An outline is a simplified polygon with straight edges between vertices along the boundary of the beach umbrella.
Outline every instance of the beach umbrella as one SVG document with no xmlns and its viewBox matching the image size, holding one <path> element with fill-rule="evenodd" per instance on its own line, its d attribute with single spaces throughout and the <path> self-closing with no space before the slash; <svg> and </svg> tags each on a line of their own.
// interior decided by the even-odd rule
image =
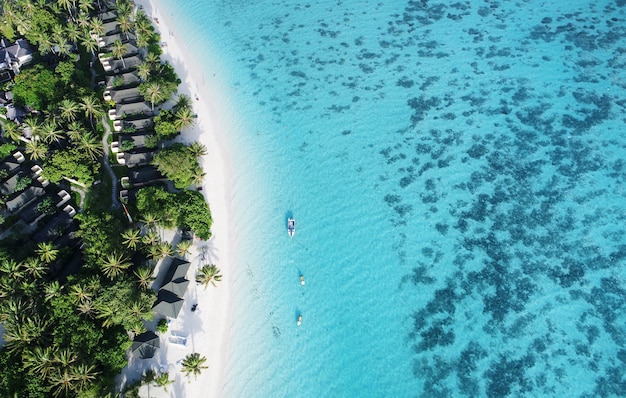
<svg viewBox="0 0 626 398">
<path fill-rule="evenodd" d="M 158 293 L 157 300 L 154 305 L 153 308 L 154 311 L 162 315 L 173 318 L 177 317 L 183 305 L 183 299 L 179 297 L 172 292 L 164 289 L 160 289 Z"/>
<path fill-rule="evenodd" d="M 148 331 L 136 336 L 131 347 L 132 353 L 142 359 L 152 358 L 157 350 L 160 346 L 159 336 L 155 333 L 151 331 Z"/>
</svg>

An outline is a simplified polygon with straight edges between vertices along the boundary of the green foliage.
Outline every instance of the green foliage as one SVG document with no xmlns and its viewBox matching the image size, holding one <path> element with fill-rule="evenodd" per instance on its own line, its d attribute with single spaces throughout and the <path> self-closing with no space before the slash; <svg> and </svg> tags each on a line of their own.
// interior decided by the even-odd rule
<svg viewBox="0 0 626 398">
<path fill-rule="evenodd" d="M 201 194 L 197 192 L 186 190 L 176 193 L 170 193 L 161 188 L 155 187 L 141 188 L 137 193 L 136 208 L 142 214 L 158 214 L 161 220 L 161 224 L 167 227 L 177 226 L 191 229 L 199 238 L 207 240 L 212 236 L 210 230 L 212 223 L 211 213 L 208 205 Z"/>
<path fill-rule="evenodd" d="M 120 147 L 120 151 L 123 152 L 133 149 L 134 145 L 133 141 L 131 140 L 123 140 L 121 143 Z"/>
<path fill-rule="evenodd" d="M 46 110 L 50 105 L 55 104 L 63 98 L 64 93 L 63 86 L 59 77 L 42 65 L 35 65 L 34 67 L 23 71 L 15 77 L 15 84 L 13 88 L 14 102 L 18 105 L 27 105 L 38 110 Z"/>
<path fill-rule="evenodd" d="M 42 36 L 48 36 L 52 31 L 53 26 L 58 23 L 56 17 L 49 11 L 43 8 L 35 7 L 32 15 L 29 19 L 29 26 L 25 32 L 21 32 L 30 43 L 40 43 Z"/>
<path fill-rule="evenodd" d="M 124 78 L 120 76 L 116 76 L 112 81 L 113 87 L 120 87 L 124 85 Z"/>
<path fill-rule="evenodd" d="M 101 290 L 99 295 L 95 298 L 94 303 L 99 318 L 102 319 L 105 325 L 118 325 L 129 331 L 140 332 L 146 331 L 143 325 L 143 320 L 152 320 L 154 316 L 152 309 L 157 294 L 151 289 L 145 290 L 140 290 L 134 280 L 128 276 L 123 276 L 116 279 L 114 283 Z"/>
<path fill-rule="evenodd" d="M 0 145 L 0 158 L 3 158 L 9 155 L 18 147 L 10 143 L 7 143 L 5 144 Z"/>
<path fill-rule="evenodd" d="M 97 214 L 90 212 L 84 212 L 75 216 L 80 222 L 79 230 L 76 235 L 81 238 L 86 246 L 83 250 L 86 257 L 87 263 L 95 265 L 99 260 L 116 250 L 123 247 L 121 234 L 126 228 L 119 219 L 108 213 Z"/>
<path fill-rule="evenodd" d="M 59 63 L 55 69 L 55 72 L 60 76 L 60 80 L 67 85 L 72 81 L 73 77 L 76 67 L 74 63 L 70 61 L 65 61 Z"/>
<path fill-rule="evenodd" d="M 77 148 L 71 148 L 69 149 L 55 152 L 50 158 L 44 160 L 43 170 L 42 175 L 52 182 L 56 183 L 60 181 L 63 177 L 67 177 L 75 179 L 88 186 L 92 184 L 95 176 L 98 172 L 101 164 L 92 159 L 87 151 L 81 150 Z"/>
<path fill-rule="evenodd" d="M 174 182 L 176 188 L 182 189 L 191 185 L 194 181 L 194 176 L 202 172 L 197 159 L 189 149 L 188 147 L 180 143 L 176 143 L 160 151 L 154 156 L 153 163 L 162 174 Z"/>
<path fill-rule="evenodd" d="M 15 32 L 13 26 L 7 23 L 3 23 L 1 26 L 1 33 L 8 41 L 13 42 L 15 38 Z"/>
<path fill-rule="evenodd" d="M 16 182 L 15 187 L 15 192 L 17 192 L 25 190 L 32 182 L 31 178 L 27 177 L 19 177 Z"/>
<path fill-rule="evenodd" d="M 159 320 L 157 325 L 156 330 L 157 332 L 163 334 L 167 332 L 168 328 L 168 324 L 167 319 L 164 318 Z"/>
<path fill-rule="evenodd" d="M 75 352 L 80 352 L 89 357 L 93 357 L 98 352 L 100 342 L 104 335 L 102 328 L 93 322 L 81 316 L 77 310 L 70 296 L 66 294 L 62 294 L 57 297 L 49 301 L 49 311 L 54 327 L 52 333 L 53 342 L 55 346 L 71 348 Z"/>
<path fill-rule="evenodd" d="M 23 384 L 25 377 L 21 364 L 21 359 L 19 356 L 9 353 L 7 349 L 5 348 L 0 350 L 0 396 L 7 397 L 13 396 L 16 392 L 21 390 L 24 386 Z"/>
<path fill-rule="evenodd" d="M 144 142 L 144 146 L 147 148 L 153 149 L 157 148 L 159 143 L 159 139 L 157 135 L 148 135 L 147 137 L 146 135 Z"/>
<path fill-rule="evenodd" d="M 162 188 L 154 187 L 147 187 L 139 190 L 136 196 L 136 206 L 141 214 L 158 214 L 159 216 L 160 224 L 170 228 L 176 226 L 180 212 L 176 198 L 176 194 L 168 192 Z"/>
<path fill-rule="evenodd" d="M 159 101 L 154 102 L 158 104 L 168 99 L 177 92 L 177 88 L 181 81 L 174 69 L 168 62 L 166 62 L 160 66 L 157 72 L 149 74 L 147 81 L 141 84 L 138 88 L 141 93 L 149 100 L 147 94 L 149 85 L 157 84 L 160 88 Z"/>
<path fill-rule="evenodd" d="M 50 197 L 45 197 L 37 206 L 37 211 L 43 214 L 49 215 L 54 213 L 56 208 L 52 201 Z"/>
<path fill-rule="evenodd" d="M 167 110 L 161 110 L 158 115 L 153 118 L 155 131 L 160 139 L 164 140 L 173 138 L 178 132 L 175 126 L 175 122 L 176 118 L 174 112 Z"/>
<path fill-rule="evenodd" d="M 206 240 L 210 239 L 211 235 L 212 218 L 209 206 L 203 196 L 199 192 L 186 190 L 176 194 L 180 208 L 179 226 L 193 230 L 195 235 L 201 239 Z"/>
</svg>

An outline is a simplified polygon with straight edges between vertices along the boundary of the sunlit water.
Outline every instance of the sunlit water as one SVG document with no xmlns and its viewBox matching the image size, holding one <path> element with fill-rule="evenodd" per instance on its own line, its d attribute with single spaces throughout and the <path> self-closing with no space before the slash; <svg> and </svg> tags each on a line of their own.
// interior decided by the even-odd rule
<svg viewBox="0 0 626 398">
<path fill-rule="evenodd" d="M 204 79 L 222 88 L 223 103 L 237 118 L 228 134 L 234 163 L 233 223 L 237 233 L 233 346 L 229 356 L 223 393 L 229 397 L 589 396 L 626 396 L 626 315 L 624 218 L 625 214 L 626 1 L 433 2 L 429 1 L 242 1 L 188 0 L 181 2 L 160 1 L 161 12 L 171 16 L 190 53 L 206 69 Z M 288 238 L 285 221 L 293 214 L 298 224 L 295 238 Z M 295 326 L 298 315 L 303 314 L 302 327 Z"/>
</svg>

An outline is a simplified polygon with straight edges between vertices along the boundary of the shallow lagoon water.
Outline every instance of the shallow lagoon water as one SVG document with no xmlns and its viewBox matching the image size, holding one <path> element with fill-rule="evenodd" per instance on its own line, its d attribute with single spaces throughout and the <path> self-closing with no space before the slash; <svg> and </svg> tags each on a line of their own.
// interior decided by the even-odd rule
<svg viewBox="0 0 626 398">
<path fill-rule="evenodd" d="M 535 396 L 626 396 L 625 204 L 626 38 L 626 1 L 433 2 L 429 1 L 191 1 L 183 5 L 161 1 L 160 8 L 171 16 L 191 53 L 204 66 L 206 83 L 220 88 L 224 107 L 238 119 L 228 133 L 234 163 L 233 200 L 237 241 L 233 335 L 223 394 L 230 397 Z M 288 238 L 285 221 L 291 214 L 298 220 L 296 237 Z M 306 287 L 298 284 L 301 273 L 306 276 Z M 298 315 L 303 314 L 303 326 L 295 326 Z"/>
</svg>

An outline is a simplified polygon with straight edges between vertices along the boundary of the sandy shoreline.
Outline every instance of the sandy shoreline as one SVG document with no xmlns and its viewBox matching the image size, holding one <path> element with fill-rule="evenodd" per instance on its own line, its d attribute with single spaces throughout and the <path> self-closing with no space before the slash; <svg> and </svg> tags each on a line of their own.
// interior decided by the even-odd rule
<svg viewBox="0 0 626 398">
<path fill-rule="evenodd" d="M 217 288 L 211 286 L 206 289 L 196 286 L 189 289 L 185 298 L 198 304 L 199 311 L 191 312 L 186 308 L 173 323 L 182 330 L 191 334 L 192 340 L 183 350 L 166 350 L 170 379 L 177 380 L 173 386 L 168 387 L 168 392 L 152 387 L 148 390 L 149 397 L 215 397 L 220 396 L 224 385 L 225 366 L 229 349 L 232 320 L 230 285 L 231 281 L 232 242 L 229 228 L 232 212 L 229 199 L 231 191 L 231 162 L 225 132 L 225 124 L 216 105 L 218 100 L 206 86 L 202 72 L 178 44 L 173 24 L 168 23 L 168 16 L 159 13 L 158 3 L 150 0 L 136 0 L 135 3 L 143 8 L 147 15 L 153 18 L 155 26 L 160 33 L 163 51 L 161 58 L 173 65 L 182 82 L 179 88 L 179 93 L 188 95 L 192 100 L 193 110 L 197 115 L 196 124 L 182 133 L 179 140 L 183 142 L 199 141 L 207 147 L 209 153 L 200 160 L 206 174 L 202 191 L 210 206 L 214 223 L 212 227 L 213 237 L 207 242 L 196 242 L 196 252 L 191 255 L 192 268 L 187 276 L 190 280 L 194 277 L 196 267 L 199 263 L 200 249 L 206 245 L 208 263 L 216 264 L 221 270 L 223 277 Z M 197 379 L 189 379 L 180 372 L 181 366 L 175 362 L 192 351 L 207 357 L 208 366 Z M 147 396 L 143 390 L 141 396 Z"/>
</svg>

